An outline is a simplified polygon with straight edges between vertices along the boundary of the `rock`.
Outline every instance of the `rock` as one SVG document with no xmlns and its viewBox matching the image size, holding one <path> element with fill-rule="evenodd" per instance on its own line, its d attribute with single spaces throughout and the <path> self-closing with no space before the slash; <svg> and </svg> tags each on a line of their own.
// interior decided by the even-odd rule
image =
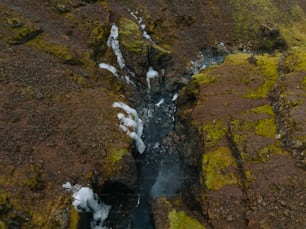
<svg viewBox="0 0 306 229">
<path fill-rule="evenodd" d="M 62 4 L 57 4 L 56 7 L 61 14 L 66 13 L 70 11 L 68 7 L 66 5 Z"/>
</svg>

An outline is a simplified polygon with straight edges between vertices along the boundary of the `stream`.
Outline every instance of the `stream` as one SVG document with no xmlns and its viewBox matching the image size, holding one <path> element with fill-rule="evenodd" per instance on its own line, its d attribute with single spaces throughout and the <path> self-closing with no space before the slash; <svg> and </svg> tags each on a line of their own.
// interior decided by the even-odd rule
<svg viewBox="0 0 306 229">
<path fill-rule="evenodd" d="M 146 229 L 155 229 L 154 225 L 151 207 L 151 203 L 158 197 L 164 197 L 170 199 L 178 195 L 185 179 L 188 175 L 184 169 L 184 165 L 181 156 L 182 154 L 177 147 L 175 130 L 176 104 L 180 87 L 168 89 L 167 78 L 164 81 L 159 78 L 160 73 L 154 70 L 154 66 L 148 66 L 148 71 L 146 77 L 147 85 L 143 85 L 139 82 L 135 82 L 135 74 L 127 68 L 126 64 L 120 49 L 118 27 L 114 24 L 112 24 L 111 32 L 106 45 L 112 48 L 121 71 L 119 71 L 113 66 L 106 63 L 99 63 L 99 67 L 108 70 L 116 77 L 131 85 L 135 90 L 135 95 L 141 97 L 140 105 L 134 109 L 125 104 L 118 102 L 114 103 L 113 107 L 122 109 L 128 114 L 118 113 L 118 118 L 120 121 L 120 128 L 135 140 L 135 151 L 134 156 L 138 173 L 138 189 L 137 193 L 130 193 L 118 184 L 110 184 L 109 187 L 104 187 L 110 195 L 114 201 L 108 200 L 112 208 L 107 225 L 111 224 L 113 228 Z M 191 79 L 192 75 L 197 73 L 202 69 L 214 64 L 220 64 L 223 60 L 224 54 L 218 53 L 216 49 L 210 48 L 201 50 L 199 55 L 195 61 L 191 61 L 191 67 L 188 73 L 180 76 Z M 155 44 L 151 37 L 146 33 L 142 18 L 137 17 L 135 13 L 130 13 L 138 22 L 143 32 L 145 39 Z M 128 215 L 124 215 L 121 211 L 122 206 L 131 204 L 137 198 L 136 204 Z M 84 220 L 81 219 L 85 226 L 79 224 L 79 228 L 84 228 L 88 227 L 88 221 L 94 222 L 88 218 L 88 214 L 83 214 Z M 97 211 L 104 211 L 107 217 L 109 210 L 101 209 L 107 207 L 97 203 Z M 104 218 L 99 216 L 96 221 L 99 225 L 103 225 Z M 151 86 L 152 79 L 156 84 L 157 80 L 159 90 L 155 90 L 155 85 Z M 129 197 L 120 198 L 120 195 L 129 195 L 134 200 L 129 200 Z M 130 131 L 129 127 L 134 127 L 134 130 Z M 119 202 L 125 199 L 127 203 Z M 80 200 L 79 208 L 83 206 Z M 89 204 L 84 202 L 85 208 Z M 150 65 L 150 59 L 147 64 Z M 117 191 L 122 193 L 118 195 Z M 124 75 L 120 74 L 124 71 Z M 92 200 L 94 204 L 96 200 Z M 146 89 L 141 89 L 145 86 Z M 188 142 L 182 144 L 188 144 Z"/>
<path fill-rule="evenodd" d="M 161 196 L 170 197 L 174 197 L 177 193 L 184 179 L 184 174 L 178 151 L 174 145 L 172 145 L 171 132 L 174 128 L 176 107 L 175 104 L 176 94 L 171 94 L 166 91 L 162 91 L 160 96 L 154 99 L 149 95 L 145 96 L 143 103 L 137 110 L 144 123 L 144 129 L 143 138 L 146 145 L 146 150 L 143 155 L 140 155 L 136 157 L 139 176 L 139 204 L 134 210 L 131 215 L 132 220 L 132 224 L 130 228 L 136 229 L 145 228 L 149 229 L 154 228 L 150 215 L 150 200 L 154 199 Z"/>
</svg>

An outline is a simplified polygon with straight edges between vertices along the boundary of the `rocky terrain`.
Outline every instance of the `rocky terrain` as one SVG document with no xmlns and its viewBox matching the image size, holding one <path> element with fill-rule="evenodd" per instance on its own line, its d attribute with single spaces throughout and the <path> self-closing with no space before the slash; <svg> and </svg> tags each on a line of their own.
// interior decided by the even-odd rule
<svg viewBox="0 0 306 229">
<path fill-rule="evenodd" d="M 120 129 L 117 117 L 118 109 L 112 107 L 113 102 L 120 101 L 137 108 L 147 99 L 157 98 L 161 88 L 171 92 L 180 89 L 177 105 L 176 121 L 169 146 L 178 148 L 186 176 L 185 182 L 173 198 L 160 197 L 150 200 L 154 228 L 305 228 L 306 177 L 305 173 L 306 125 L 306 3 L 302 0 L 223 1 L 209 0 L 174 1 L 160 0 L 151 1 L 73 0 L 0 0 L 0 228 L 89 228 L 88 221 L 89 215 L 80 214 L 72 207 L 71 193 L 63 191 L 62 184 L 68 182 L 91 187 L 112 210 L 104 225 L 114 228 L 127 228 L 130 212 L 137 204 L 138 182 L 141 175 L 137 169 L 137 153 L 132 140 Z M 137 86 L 129 85 L 106 70 L 98 68 L 98 63 L 104 62 L 119 68 L 116 57 L 107 43 L 112 23 L 118 24 L 120 46 L 128 69 L 136 74 L 133 79 Z M 162 75 L 159 81 L 153 79 L 151 94 L 147 93 L 146 74 L 151 65 Z M 143 19 L 148 34 L 153 40 L 144 39 L 141 28 L 133 15 Z M 210 62 L 209 67 L 202 65 L 207 60 L 215 60 L 217 56 L 222 61 Z M 124 74 L 125 68 L 118 72 Z"/>
</svg>

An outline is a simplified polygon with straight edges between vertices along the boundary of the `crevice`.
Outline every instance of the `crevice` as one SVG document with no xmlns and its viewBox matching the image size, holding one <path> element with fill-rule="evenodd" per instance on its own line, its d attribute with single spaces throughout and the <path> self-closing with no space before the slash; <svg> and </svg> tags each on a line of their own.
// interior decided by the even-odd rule
<svg viewBox="0 0 306 229">
<path fill-rule="evenodd" d="M 242 154 L 239 149 L 236 143 L 235 143 L 232 129 L 231 125 L 228 125 L 228 129 L 226 135 L 227 141 L 232 154 L 236 162 L 240 180 L 241 182 L 241 187 L 243 195 L 243 199 L 242 199 L 244 206 L 246 209 L 244 212 L 244 218 L 246 228 L 249 223 L 249 221 L 246 216 L 247 211 L 251 208 L 250 205 L 250 200 L 248 194 L 248 180 L 246 176 Z"/>
</svg>

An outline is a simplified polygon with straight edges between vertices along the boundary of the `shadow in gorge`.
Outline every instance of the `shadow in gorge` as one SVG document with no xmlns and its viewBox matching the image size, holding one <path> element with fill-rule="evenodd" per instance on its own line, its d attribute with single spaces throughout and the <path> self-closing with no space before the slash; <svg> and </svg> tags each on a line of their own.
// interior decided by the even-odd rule
<svg viewBox="0 0 306 229">
<path fill-rule="evenodd" d="M 93 185 L 94 192 L 98 194 L 101 200 L 106 204 L 112 206 L 108 217 L 104 224 L 105 227 L 115 229 L 126 229 L 130 224 L 128 215 L 135 207 L 137 203 L 137 193 L 136 193 L 124 184 L 120 182 L 112 181 L 107 181 L 101 186 L 103 187 L 98 187 Z M 87 229 L 91 228 L 90 223 L 92 219 L 92 213 L 80 213 L 80 219 L 78 225 L 78 229 Z"/>
</svg>

